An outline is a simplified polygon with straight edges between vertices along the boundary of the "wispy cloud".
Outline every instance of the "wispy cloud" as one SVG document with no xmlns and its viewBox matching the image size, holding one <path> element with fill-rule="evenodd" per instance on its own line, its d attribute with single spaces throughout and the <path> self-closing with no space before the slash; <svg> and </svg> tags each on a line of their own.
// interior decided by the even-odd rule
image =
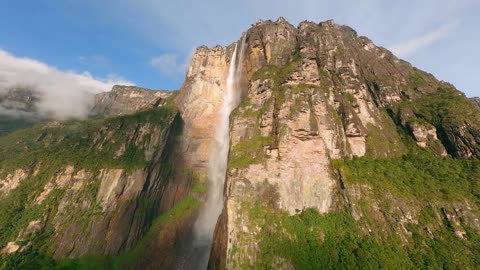
<svg viewBox="0 0 480 270">
<path fill-rule="evenodd" d="M 425 34 L 395 45 L 390 48 L 393 53 L 399 56 L 406 56 L 414 53 L 420 49 L 427 47 L 440 40 L 446 38 L 459 26 L 460 22 L 459 20 L 452 20 L 429 32 L 425 33 Z"/>
<path fill-rule="evenodd" d="M 34 59 L 17 57 L 5 51 L 0 49 L 0 94 L 7 92 L 11 88 L 21 87 L 31 89 L 38 94 L 40 100 L 37 106 L 39 114 L 57 119 L 80 118 L 85 117 L 88 113 L 92 100 L 92 95 L 96 93 L 108 91 L 116 84 L 124 84 L 131 85 L 132 83 L 126 80 L 113 75 L 106 78 L 95 78 L 88 72 L 79 73 L 72 71 L 62 71 Z"/>
<path fill-rule="evenodd" d="M 95 54 L 91 55 L 83 56 L 78 56 L 77 59 L 78 62 L 84 65 L 91 66 L 107 67 L 111 67 L 112 66 L 112 62 L 110 59 L 103 55 L 99 54 Z"/>
<path fill-rule="evenodd" d="M 179 61 L 178 56 L 174 54 L 163 54 L 155 57 L 150 60 L 150 65 L 159 71 L 163 75 L 170 77 L 178 77 L 184 74 L 188 68 L 189 61 L 188 60 L 189 58 L 183 61 Z"/>
</svg>

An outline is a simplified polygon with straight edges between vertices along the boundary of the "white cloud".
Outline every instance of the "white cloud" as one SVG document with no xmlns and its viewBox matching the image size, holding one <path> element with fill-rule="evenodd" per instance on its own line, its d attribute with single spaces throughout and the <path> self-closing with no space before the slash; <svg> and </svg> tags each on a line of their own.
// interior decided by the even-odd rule
<svg viewBox="0 0 480 270">
<path fill-rule="evenodd" d="M 39 114 L 61 120 L 71 118 L 82 118 L 86 116 L 92 103 L 94 94 L 111 90 L 112 86 L 116 84 L 120 84 L 131 85 L 132 83 L 120 78 L 113 76 L 101 79 L 95 78 L 88 72 L 81 73 L 77 73 L 73 71 L 62 71 L 34 59 L 17 57 L 5 51 L 0 49 L 0 94 L 4 93 L 9 89 L 15 87 L 23 87 L 31 89 L 37 93 L 40 99 L 37 105 Z"/>
<path fill-rule="evenodd" d="M 437 28 L 423 35 L 404 42 L 402 42 L 391 47 L 390 50 L 395 54 L 399 56 L 406 56 L 412 54 L 418 50 L 427 47 L 432 44 L 440 40 L 449 36 L 458 26 L 460 24 L 458 20 L 454 20 L 444 24 Z"/>
<path fill-rule="evenodd" d="M 187 71 L 188 67 L 188 61 L 179 61 L 177 55 L 173 54 L 165 54 L 155 57 L 150 61 L 150 65 L 161 72 L 164 75 L 171 77 L 177 77 L 181 74 L 183 74 Z"/>
</svg>

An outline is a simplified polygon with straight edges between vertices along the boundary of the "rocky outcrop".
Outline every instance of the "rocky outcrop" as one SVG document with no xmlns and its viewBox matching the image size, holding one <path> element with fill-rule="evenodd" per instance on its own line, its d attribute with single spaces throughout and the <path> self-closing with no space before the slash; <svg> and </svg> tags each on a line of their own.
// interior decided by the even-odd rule
<svg viewBox="0 0 480 270">
<path fill-rule="evenodd" d="M 480 107 L 480 98 L 476 97 L 472 98 L 471 98 L 474 102 L 476 104 Z"/>
<path fill-rule="evenodd" d="M 5 91 L 0 91 L 0 111 L 2 114 L 9 110 L 19 110 L 25 112 L 33 112 L 35 105 L 38 101 L 40 97 L 34 91 L 24 88 L 15 88 L 13 89 L 9 89 Z"/>
<path fill-rule="evenodd" d="M 7 196 L 10 192 L 10 191 L 15 189 L 20 183 L 23 180 L 28 176 L 28 173 L 23 169 L 18 169 L 11 173 L 7 174 L 5 178 L 4 179 L 0 179 L 0 198 Z"/>
<path fill-rule="evenodd" d="M 39 95 L 29 89 L 19 88 L 4 90 L 0 89 L 0 136 L 1 136 L 21 128 L 27 128 L 44 119 L 37 112 L 36 104 L 39 102 Z"/>
<path fill-rule="evenodd" d="M 413 67 L 408 63 L 395 57 L 390 51 L 374 45 L 368 38 L 357 36 L 356 32 L 347 26 L 341 26 L 332 21 L 319 23 L 303 22 L 296 28 L 281 18 L 276 21 L 259 22 L 246 32 L 243 83 L 241 91 L 245 94 L 243 101 L 231 117 L 231 142 L 226 183 L 225 208 L 217 227 L 210 267 L 232 269 L 254 266 L 262 251 L 258 244 L 264 221 L 252 219 L 258 211 L 288 212 L 291 216 L 300 213 L 306 209 L 314 208 L 320 213 L 328 213 L 338 208 L 338 188 L 343 185 L 331 166 L 333 160 L 354 157 L 393 158 L 406 154 L 410 146 L 402 139 L 403 133 L 399 129 L 404 129 L 418 145 L 442 157 L 448 154 L 465 158 L 477 156 L 479 122 L 473 118 L 452 122 L 444 115 L 444 121 L 437 122 L 433 112 L 427 117 L 419 111 L 426 107 L 435 108 L 442 92 L 455 96 L 459 104 L 472 104 L 449 84 L 437 81 L 434 77 Z M 444 110 L 456 115 L 472 115 L 471 107 L 466 107 L 469 113 L 452 112 L 456 106 L 452 103 Z M 426 106 L 425 98 L 432 104 Z M 411 112 L 405 109 L 413 105 Z"/>
<path fill-rule="evenodd" d="M 111 91 L 94 95 L 85 93 L 89 101 L 85 110 L 89 116 L 101 117 L 108 116 L 116 116 L 132 114 L 136 112 L 164 105 L 170 102 L 169 99 L 174 95 L 175 91 L 163 91 L 151 90 L 134 86 L 126 86 L 114 85 Z M 58 120 L 57 117 L 39 109 L 42 101 L 42 95 L 34 90 L 22 88 L 18 89 L 11 89 L 4 91 L 0 91 L 0 136 L 22 128 L 28 128 L 41 121 Z M 86 118 L 88 115 L 82 115 Z"/>
<path fill-rule="evenodd" d="M 228 69 L 234 47 L 232 45 L 226 48 L 216 47 L 210 49 L 206 47 L 199 47 L 193 57 L 184 83 L 179 92 L 175 101 L 180 111 L 185 124 L 184 134 L 182 138 L 184 147 L 183 152 L 187 161 L 193 169 L 205 172 L 207 167 L 211 142 L 213 138 L 217 119 L 218 112 L 222 103 L 228 74 Z"/>
<path fill-rule="evenodd" d="M 2 216 L 1 253 L 12 254 L 32 249 L 38 251 L 48 241 L 48 250 L 40 251 L 56 259 L 81 257 L 86 255 L 111 256 L 136 248 L 139 242 L 152 227 L 153 221 L 188 196 L 193 187 L 197 184 L 198 178 L 185 164 L 179 151 L 183 120 L 173 107 L 163 106 L 130 115 L 82 122 L 46 124 L 34 130 L 21 131 L 17 135 L 4 137 L 0 141 L 1 146 L 0 163 L 0 189 Z M 164 224 L 165 229 L 182 228 L 191 223 L 189 213 L 181 216 L 171 224 Z M 157 251 L 163 250 L 165 256 L 174 256 L 172 248 L 175 242 L 161 241 L 154 245 Z M 9 211 L 10 205 L 22 205 L 15 211 Z M 188 209 L 193 213 L 197 201 Z M 160 226 L 155 232 L 164 234 Z M 5 152 L 15 153 L 7 158 Z M 12 221 L 5 223 L 8 216 Z M 15 224 L 13 230 L 9 224 Z"/>
<path fill-rule="evenodd" d="M 173 91 L 163 91 L 151 90 L 134 86 L 126 86 L 114 85 L 111 91 L 102 93 L 95 95 L 94 104 L 91 113 L 95 115 L 99 115 L 114 116 L 130 114 L 143 110 L 155 107 L 161 105 L 163 101 L 172 95 Z"/>
</svg>

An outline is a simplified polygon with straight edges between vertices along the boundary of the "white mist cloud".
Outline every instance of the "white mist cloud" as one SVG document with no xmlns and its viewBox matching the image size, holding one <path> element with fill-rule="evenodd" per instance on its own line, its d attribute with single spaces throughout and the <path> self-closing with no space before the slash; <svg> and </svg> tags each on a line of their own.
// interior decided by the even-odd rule
<svg viewBox="0 0 480 270">
<path fill-rule="evenodd" d="M 99 54 L 93 54 L 91 55 L 86 55 L 78 56 L 77 59 L 78 62 L 84 65 L 91 66 L 110 67 L 112 66 L 112 62 L 110 59 L 103 55 Z"/>
<path fill-rule="evenodd" d="M 176 54 L 164 54 L 159 56 L 152 58 L 150 62 L 150 65 L 161 72 L 162 74 L 170 77 L 174 77 L 180 75 L 178 74 L 183 74 L 187 71 L 188 67 L 188 61 L 179 61 L 179 60 Z"/>
<path fill-rule="evenodd" d="M 446 23 L 435 29 L 423 35 L 416 37 L 412 39 L 395 45 L 390 48 L 391 51 L 398 56 L 406 56 L 412 54 L 418 50 L 422 48 L 427 47 L 440 40 L 449 36 L 460 24 L 459 20 L 455 20 Z"/>
<path fill-rule="evenodd" d="M 39 103 L 36 105 L 40 116 L 46 116 L 61 120 L 71 118 L 82 118 L 86 116 L 93 101 L 93 94 L 112 90 L 112 86 L 116 84 L 131 85 L 132 83 L 121 78 L 113 76 L 101 79 L 95 78 L 88 72 L 81 73 L 77 73 L 73 71 L 62 71 L 34 59 L 17 57 L 5 51 L 0 49 L 0 94 L 4 94 L 9 89 L 19 87 L 31 89 L 39 95 Z M 14 114 L 14 111 L 8 111 L 3 107 L 5 113 Z"/>
</svg>

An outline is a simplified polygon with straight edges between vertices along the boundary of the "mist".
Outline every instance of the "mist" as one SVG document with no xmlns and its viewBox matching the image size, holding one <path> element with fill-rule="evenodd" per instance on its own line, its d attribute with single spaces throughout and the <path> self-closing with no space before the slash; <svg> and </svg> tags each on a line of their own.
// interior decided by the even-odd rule
<svg viewBox="0 0 480 270">
<path fill-rule="evenodd" d="M 0 102 L 0 115 L 4 115 L 12 117 L 20 117 L 45 118 L 61 120 L 76 118 L 82 119 L 87 116 L 92 105 L 94 94 L 102 92 L 110 91 L 114 84 L 132 85 L 132 83 L 117 77 L 99 78 L 94 78 L 89 72 L 79 73 L 72 71 L 62 71 L 34 59 L 17 57 L 6 51 L 0 49 L 0 97 L 5 95 L 12 89 L 27 89 L 32 92 L 36 99 L 34 106 L 36 113 L 26 112 L 14 106 L 12 107 Z"/>
<path fill-rule="evenodd" d="M 192 245 L 188 251 L 186 257 L 177 269 L 207 269 L 215 228 L 219 217 L 224 207 L 224 194 L 223 194 L 228 161 L 228 154 L 230 143 L 230 114 L 239 104 L 241 100 L 241 92 L 240 84 L 242 72 L 245 39 L 246 35 L 244 34 L 241 41 L 237 42 L 231 59 L 227 81 L 227 88 L 224 93 L 223 102 L 220 110 L 218 113 L 218 121 L 215 130 L 215 136 L 211 146 L 208 167 L 208 192 L 206 201 L 199 214 L 193 228 L 193 234 Z"/>
</svg>

